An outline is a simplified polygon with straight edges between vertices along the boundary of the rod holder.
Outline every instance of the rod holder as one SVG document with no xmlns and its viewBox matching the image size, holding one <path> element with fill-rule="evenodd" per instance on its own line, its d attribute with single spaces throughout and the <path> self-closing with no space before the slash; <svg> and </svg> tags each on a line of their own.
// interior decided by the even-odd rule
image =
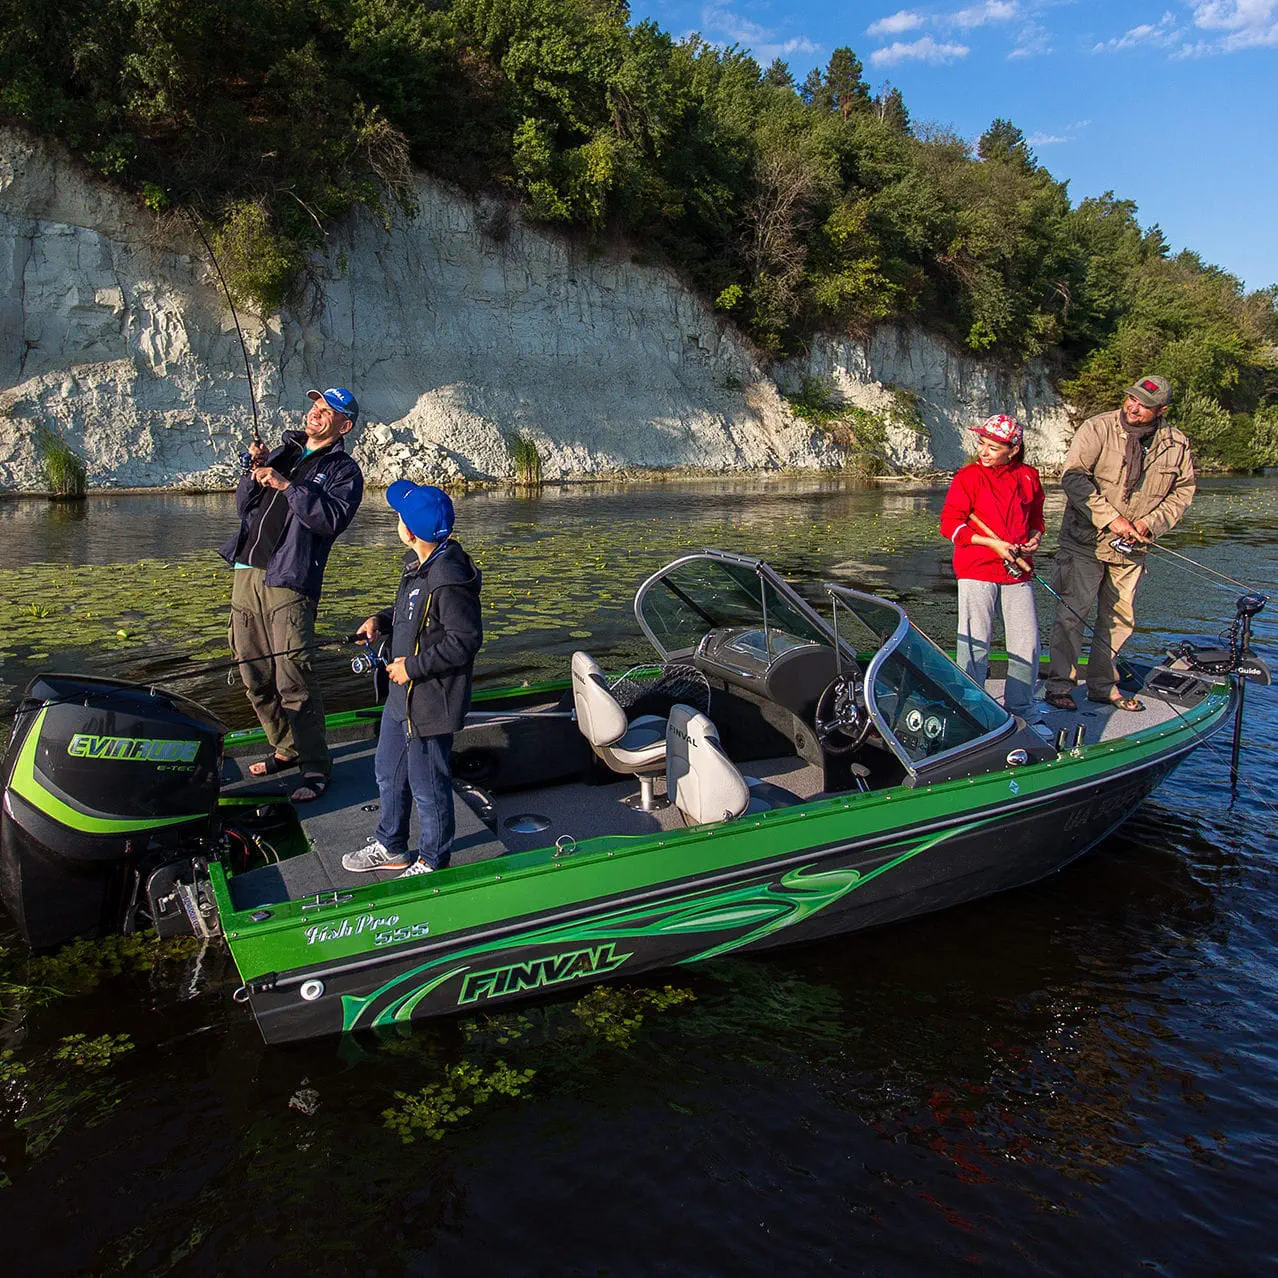
<svg viewBox="0 0 1278 1278">
<path fill-rule="evenodd" d="M 1083 746 L 1085 739 L 1085 725 L 1079 724 L 1075 729 L 1073 741 L 1073 749 L 1078 750 Z"/>
</svg>

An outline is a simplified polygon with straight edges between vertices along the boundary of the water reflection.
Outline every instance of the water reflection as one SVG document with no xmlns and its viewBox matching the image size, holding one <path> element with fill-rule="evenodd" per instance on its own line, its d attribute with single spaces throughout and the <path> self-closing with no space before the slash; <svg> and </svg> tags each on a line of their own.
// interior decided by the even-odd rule
<svg viewBox="0 0 1278 1278">
<path fill-rule="evenodd" d="M 590 1035 L 571 1001 L 543 1001 L 497 1016 L 424 1025 L 407 1034 L 267 1049 L 229 994 L 237 979 L 225 955 L 213 950 L 180 972 L 120 975 L 86 998 L 56 1001 L 0 1023 L 0 1051 L 14 1049 L 31 1074 L 0 1092 L 0 1221 L 13 1227 L 29 1272 L 225 1272 L 331 1264 L 375 1272 L 501 1271 L 842 1272 L 940 1273 L 976 1263 L 1001 1272 L 1076 1272 L 1085 1238 L 1087 1263 L 1109 1271 L 1212 1272 L 1224 1253 L 1238 1272 L 1262 1272 L 1272 1261 L 1273 1132 L 1278 1131 L 1278 905 L 1273 894 L 1276 694 L 1250 695 L 1244 792 L 1230 805 L 1225 747 L 1200 749 L 1121 832 L 1067 871 L 1037 886 L 910 924 L 656 977 L 693 989 L 696 1003 L 646 1020 L 624 1050 Z M 935 522 L 943 491 L 846 491 L 835 483 L 743 482 L 625 489 L 551 489 L 535 497 L 480 493 L 462 501 L 467 541 L 482 544 L 494 585 L 540 596 L 541 615 L 503 599 L 493 614 L 515 620 L 493 643 L 495 668 L 562 671 L 573 643 L 563 618 L 588 614 L 592 645 L 624 662 L 632 639 L 629 594 L 649 564 L 706 541 L 764 555 L 812 588 L 822 576 L 894 590 L 938 639 L 949 639 L 955 607 Z M 111 497 L 89 501 L 84 521 L 56 523 L 46 503 L 0 503 L 7 566 L 207 553 L 233 519 L 227 498 Z M 1278 585 L 1278 484 L 1214 479 L 1204 484 L 1179 549 L 1270 591 Z M 485 1102 L 442 1141 L 404 1145 L 384 1126 L 383 1112 L 462 1061 L 537 1069 L 528 1100 Z M 1235 594 L 1155 564 L 1140 594 L 1140 650 L 1217 629 Z M 60 1070 L 52 1055 L 67 1034 L 130 1033 L 136 1047 L 87 1092 L 79 1118 L 60 1127 L 33 1118 Z M 388 513 L 370 500 L 351 545 L 380 552 L 392 544 Z M 1273 618 L 1261 615 L 1261 649 L 1273 648 Z"/>
</svg>

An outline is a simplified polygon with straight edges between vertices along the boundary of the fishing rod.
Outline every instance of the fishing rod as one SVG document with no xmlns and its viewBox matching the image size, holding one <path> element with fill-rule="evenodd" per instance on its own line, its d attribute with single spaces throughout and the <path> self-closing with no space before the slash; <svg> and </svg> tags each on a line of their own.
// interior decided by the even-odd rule
<svg viewBox="0 0 1278 1278">
<path fill-rule="evenodd" d="M 1249 677 L 1265 685 L 1273 682 L 1268 667 L 1251 650 L 1252 618 L 1262 610 L 1269 598 L 1247 585 L 1183 556 L 1177 556 L 1248 591 L 1237 600 L 1234 620 L 1220 635 L 1228 649 L 1199 651 L 1190 643 L 1184 642 L 1168 653 L 1169 658 L 1183 660 L 1189 668 L 1216 675 L 1233 673 L 1238 676 L 1230 765 L 1231 791 L 1237 792 L 1246 681 Z M 1019 580 L 1034 579 L 1079 621 L 1090 646 L 1100 642 L 1126 674 L 1129 670 L 1116 648 L 1096 633 L 1095 628 L 1039 574 L 1019 553 L 1021 547 L 1013 547 L 1013 556 L 1003 558 L 1003 566 L 1010 576 Z M 1130 557 L 1136 548 L 1130 538 L 1114 537 L 1109 543 L 1113 549 Z M 987 536 L 1004 542 L 979 516 L 972 513 L 967 517 Z M 1179 718 L 1187 722 L 1176 707 L 1168 702 Z"/>
<path fill-rule="evenodd" d="M 174 682 L 227 670 L 229 684 L 233 684 L 233 672 L 241 666 L 257 662 L 355 643 L 366 643 L 365 637 L 357 633 L 255 655 L 249 658 L 234 658 L 228 661 L 179 668 L 158 679 L 139 681 L 136 686 L 148 688 L 165 688 Z M 375 658 L 361 654 L 350 660 L 353 673 L 366 673 L 387 663 L 380 655 Z M 0 720 L 7 720 L 24 713 L 29 704 L 25 699 L 16 705 L 0 708 Z M 37 703 L 41 705 L 64 704 L 62 700 L 53 699 Z M 66 699 L 65 704 L 79 700 L 80 694 Z"/>
<path fill-rule="evenodd" d="M 260 423 L 247 347 L 233 299 L 216 255 L 200 223 L 185 206 L 183 210 L 191 222 L 204 245 L 223 289 L 232 314 L 244 361 L 248 388 L 254 423 L 253 445 L 256 450 L 264 446 L 261 436 Z M 249 450 L 240 455 L 241 468 L 245 471 L 252 469 L 255 460 Z"/>
<path fill-rule="evenodd" d="M 1259 595 L 1267 601 L 1271 597 L 1263 594 L 1247 583 L 1242 582 L 1170 548 L 1162 546 L 1152 539 L 1139 543 L 1147 549 L 1163 555 L 1173 556 L 1202 571 L 1254 594 Z M 1116 536 L 1110 542 L 1111 547 L 1129 556 L 1135 553 L 1137 543 L 1129 537 Z"/>
</svg>

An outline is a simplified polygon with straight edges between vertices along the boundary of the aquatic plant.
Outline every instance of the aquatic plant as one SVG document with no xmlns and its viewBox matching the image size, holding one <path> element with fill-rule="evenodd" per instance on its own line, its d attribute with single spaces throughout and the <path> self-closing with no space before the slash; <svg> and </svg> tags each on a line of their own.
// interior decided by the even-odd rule
<svg viewBox="0 0 1278 1278">
<path fill-rule="evenodd" d="M 590 1034 L 615 1047 L 628 1047 L 648 1012 L 661 1012 L 677 1006 L 695 1001 L 696 995 L 689 989 L 682 989 L 667 985 L 660 989 L 638 989 L 626 986 L 598 985 L 581 998 L 573 1008 L 573 1013 Z"/>
<path fill-rule="evenodd" d="M 117 1058 L 134 1049 L 134 1045 L 127 1032 L 115 1035 L 105 1034 L 92 1038 L 82 1033 L 75 1033 L 64 1037 L 59 1047 L 53 1054 L 53 1059 L 90 1071 L 98 1071 L 106 1068 Z"/>
<path fill-rule="evenodd" d="M 38 995 L 75 997 L 91 992 L 105 979 L 125 973 L 151 971 L 164 964 L 184 960 L 198 950 L 201 943 L 196 937 L 179 937 L 162 940 L 149 932 L 74 941 L 51 953 L 12 960 L 0 955 L 0 961 L 12 965 L 12 974 L 17 978 L 12 987 L 23 999 Z"/>
<path fill-rule="evenodd" d="M 46 483 L 51 493 L 59 497 L 84 497 L 87 487 L 87 475 L 84 463 L 65 441 L 47 428 L 40 428 L 36 435 L 36 448 L 41 461 Z"/>
<path fill-rule="evenodd" d="M 539 485 L 542 481 L 542 459 L 534 441 L 520 432 L 507 437 L 507 448 L 514 468 L 516 482 L 523 485 Z"/>
<path fill-rule="evenodd" d="M 465 1061 L 449 1067 L 443 1080 L 429 1085 L 416 1093 L 394 1092 L 399 1105 L 382 1111 L 385 1127 L 399 1135 L 404 1144 L 413 1143 L 420 1135 L 436 1141 L 442 1139 L 447 1129 L 457 1124 L 477 1107 L 498 1095 L 518 1097 L 537 1072 L 532 1069 L 517 1069 L 500 1060 L 487 1068 Z"/>
</svg>

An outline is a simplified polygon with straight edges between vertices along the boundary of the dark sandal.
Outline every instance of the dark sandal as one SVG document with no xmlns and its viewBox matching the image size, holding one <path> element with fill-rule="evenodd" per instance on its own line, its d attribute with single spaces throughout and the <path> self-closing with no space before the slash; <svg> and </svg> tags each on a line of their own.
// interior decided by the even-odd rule
<svg viewBox="0 0 1278 1278">
<path fill-rule="evenodd" d="M 1073 712 L 1077 711 L 1077 705 L 1073 696 L 1069 693 L 1053 692 L 1047 692 L 1044 696 L 1045 703 L 1058 710 Z"/>
<path fill-rule="evenodd" d="M 1104 705 L 1108 705 L 1117 710 L 1128 712 L 1142 712 L 1146 709 L 1145 704 L 1135 697 L 1127 697 L 1120 696 L 1111 698 L 1089 698 L 1089 700 Z"/>
<path fill-rule="evenodd" d="M 266 777 L 295 768 L 297 764 L 297 759 L 284 759 L 273 753 L 250 764 L 248 770 L 248 775 L 254 777 Z"/>
<path fill-rule="evenodd" d="M 321 774 L 303 774 L 300 785 L 291 792 L 290 799 L 295 803 L 310 802 L 322 797 L 328 787 L 329 779 Z"/>
</svg>

